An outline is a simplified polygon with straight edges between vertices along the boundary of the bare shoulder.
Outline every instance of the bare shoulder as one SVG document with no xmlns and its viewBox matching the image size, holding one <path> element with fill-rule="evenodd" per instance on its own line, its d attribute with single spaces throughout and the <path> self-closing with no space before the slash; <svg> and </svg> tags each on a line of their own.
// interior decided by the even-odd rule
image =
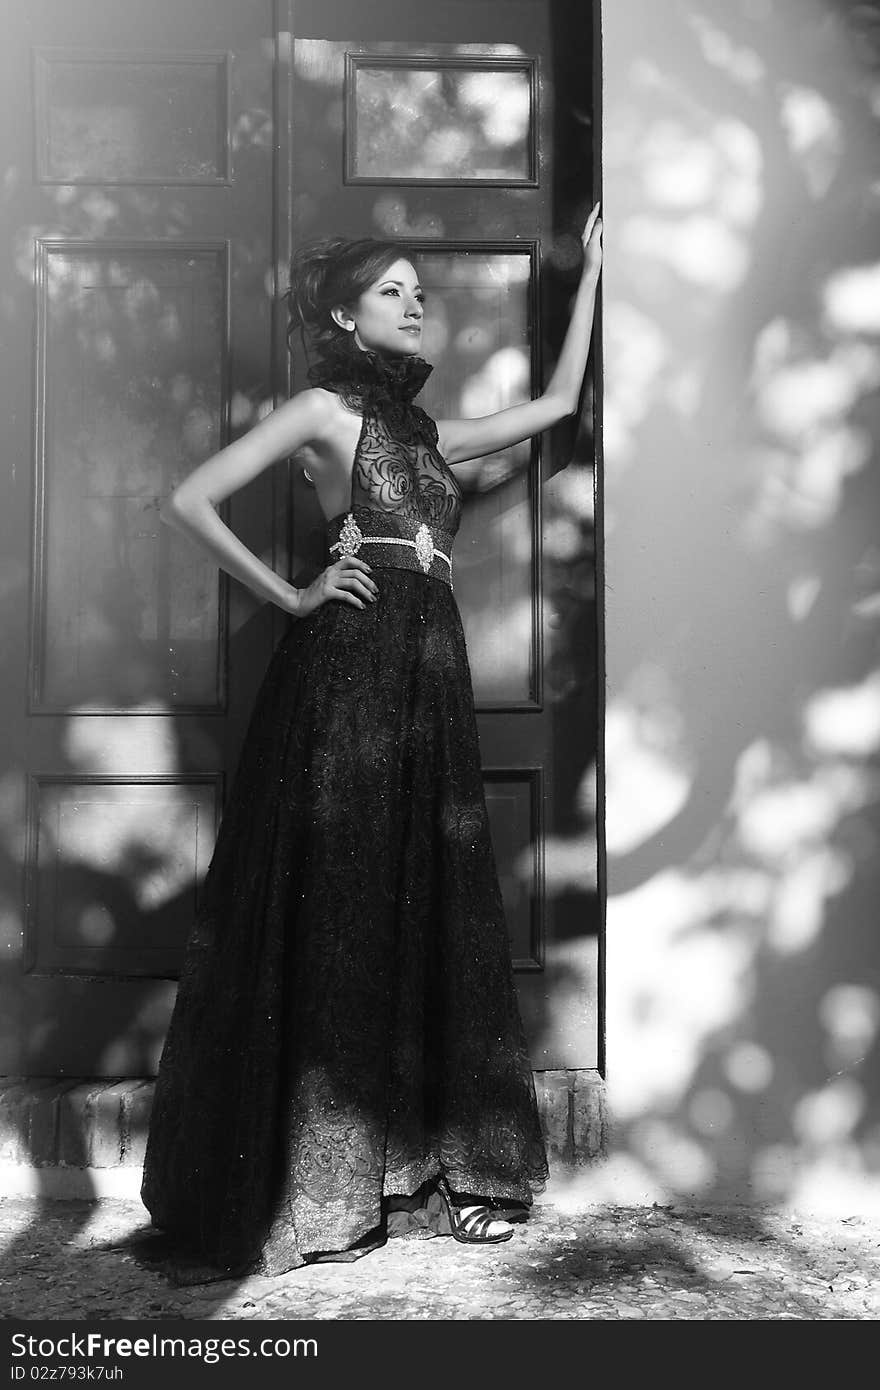
<svg viewBox="0 0 880 1390">
<path fill-rule="evenodd" d="M 262 435 L 278 456 L 293 453 L 310 445 L 320 448 L 334 433 L 336 410 L 332 395 L 320 388 L 307 388 L 278 404 L 266 415 L 253 433 Z"/>
<path fill-rule="evenodd" d="M 298 392 L 277 406 L 273 412 L 279 422 L 294 421 L 298 423 L 307 422 L 319 428 L 328 424 L 334 419 L 338 404 L 333 394 L 320 387 L 309 387 Z"/>
</svg>

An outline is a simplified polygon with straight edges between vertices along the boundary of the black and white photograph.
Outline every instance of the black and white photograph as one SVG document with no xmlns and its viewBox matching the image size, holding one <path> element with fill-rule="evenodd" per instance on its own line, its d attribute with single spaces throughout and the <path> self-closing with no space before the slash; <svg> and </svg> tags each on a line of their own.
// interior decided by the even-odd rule
<svg viewBox="0 0 880 1390">
<path fill-rule="evenodd" d="M 130 1385 L 287 1384 L 301 1359 L 354 1370 L 367 1354 L 500 1355 L 499 1375 L 541 1344 L 540 1323 L 876 1320 L 880 1293 L 880 4 L 847 0 L 113 0 L 2 0 L 0 329 L 0 1308 L 10 1380 L 111 1378 Z M 470 1323 L 440 1350 L 427 1323 Z M 509 1342 L 472 1324 L 532 1324 Z"/>
</svg>

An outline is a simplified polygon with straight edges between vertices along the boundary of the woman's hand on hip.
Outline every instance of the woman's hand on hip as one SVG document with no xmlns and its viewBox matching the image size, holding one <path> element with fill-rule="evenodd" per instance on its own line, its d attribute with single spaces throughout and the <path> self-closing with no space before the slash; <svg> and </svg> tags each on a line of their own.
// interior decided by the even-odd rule
<svg viewBox="0 0 880 1390">
<path fill-rule="evenodd" d="M 378 588 L 371 576 L 371 569 L 366 563 L 355 556 L 346 556 L 327 566 L 307 588 L 292 591 L 297 595 L 295 605 L 291 610 L 296 617 L 306 617 L 329 601 L 345 602 L 363 610 L 367 602 L 374 602 L 378 594 Z"/>
</svg>

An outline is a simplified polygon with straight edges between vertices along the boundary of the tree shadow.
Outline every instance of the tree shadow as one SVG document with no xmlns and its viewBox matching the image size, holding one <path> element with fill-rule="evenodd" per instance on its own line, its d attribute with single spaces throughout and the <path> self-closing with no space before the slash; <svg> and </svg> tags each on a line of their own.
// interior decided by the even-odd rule
<svg viewBox="0 0 880 1390">
<path fill-rule="evenodd" d="M 847 212 L 870 176 L 871 115 L 863 63 L 877 45 L 877 7 L 816 4 L 808 15 L 784 6 L 735 14 L 707 0 L 662 17 L 634 3 L 626 21 L 645 36 L 631 49 L 632 83 L 614 109 L 612 139 L 626 122 L 638 158 L 625 168 L 618 155 L 607 177 L 622 214 L 617 238 L 631 279 L 608 338 L 613 430 L 613 547 L 631 569 L 610 572 L 608 626 L 613 628 L 616 698 L 609 711 L 609 786 L 609 882 L 625 959 L 612 963 L 620 1107 L 614 1143 L 659 1190 L 682 1200 L 835 1202 L 860 1201 L 879 1172 L 875 1146 L 878 1094 L 876 955 L 872 919 L 871 855 L 880 833 L 872 770 L 876 749 L 871 706 L 876 656 L 869 595 L 876 593 L 868 515 L 876 512 L 876 474 L 868 467 L 877 430 L 875 320 L 842 299 L 852 278 L 877 257 L 867 225 Z M 844 383 L 837 401 L 823 401 L 816 388 L 823 378 Z M 726 178 L 740 183 L 739 214 L 725 200 Z M 639 377 L 637 408 L 622 397 Z M 701 258 L 696 229 L 715 247 Z M 807 106 L 817 119 L 806 134 Z"/>
</svg>

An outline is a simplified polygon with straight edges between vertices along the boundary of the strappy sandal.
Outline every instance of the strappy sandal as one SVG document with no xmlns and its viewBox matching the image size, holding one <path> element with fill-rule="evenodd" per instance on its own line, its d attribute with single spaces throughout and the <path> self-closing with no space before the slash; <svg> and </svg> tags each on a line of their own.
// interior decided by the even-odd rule
<svg viewBox="0 0 880 1390">
<path fill-rule="evenodd" d="M 462 1243 L 486 1244 L 503 1242 L 511 1238 L 514 1233 L 512 1229 L 501 1233 L 489 1234 L 489 1228 L 500 1219 L 488 1205 L 466 1205 L 471 1208 L 464 1217 L 456 1205 L 444 1176 L 438 1176 L 437 1181 L 437 1189 L 445 1204 L 453 1238 Z"/>
</svg>

